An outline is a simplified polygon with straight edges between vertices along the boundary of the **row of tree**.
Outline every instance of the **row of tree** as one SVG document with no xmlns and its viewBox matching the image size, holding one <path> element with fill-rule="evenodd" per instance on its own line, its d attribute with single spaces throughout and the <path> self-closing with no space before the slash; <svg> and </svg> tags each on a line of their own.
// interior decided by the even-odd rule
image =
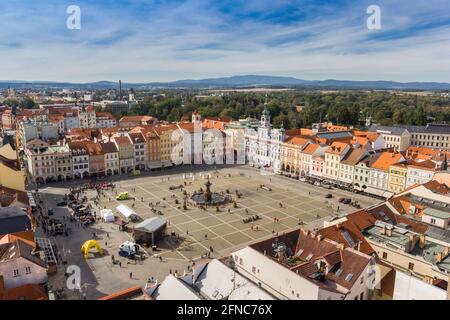
<svg viewBox="0 0 450 320">
<path fill-rule="evenodd" d="M 188 120 L 192 112 L 196 110 L 206 117 L 229 117 L 236 119 L 250 117 L 259 118 L 266 104 L 272 117 L 272 121 L 275 127 L 295 128 L 307 127 L 316 122 L 327 121 L 337 124 L 363 127 L 369 117 L 375 123 L 386 125 L 404 124 L 417 125 L 423 125 L 432 121 L 450 123 L 450 98 L 437 95 L 417 95 L 376 91 L 372 92 L 354 91 L 342 91 L 330 92 L 297 90 L 279 91 L 267 93 L 259 92 L 237 92 L 214 96 L 203 95 L 198 91 L 172 91 L 168 90 L 161 93 L 141 93 L 142 101 L 130 109 L 130 114 L 139 115 L 152 115 L 161 120 L 172 121 L 178 121 L 184 117 Z M 30 109 L 36 107 L 35 101 L 28 97 L 21 100 L 13 99 L 4 100 L 5 105 Z"/>
<path fill-rule="evenodd" d="M 384 125 L 407 124 L 414 125 L 424 125 L 432 121 L 450 123 L 450 99 L 439 96 L 426 96 L 385 92 L 366 92 L 348 91 L 331 92 L 309 91 L 294 91 L 294 90 L 268 93 L 249 92 L 243 93 L 231 93 L 220 96 L 200 96 L 192 92 L 169 92 L 163 97 L 145 97 L 143 102 L 131 110 L 133 114 L 146 115 L 152 115 L 162 120 L 177 121 L 183 117 L 189 118 L 190 114 L 195 110 L 199 111 L 203 116 L 228 117 L 235 119 L 250 117 L 259 118 L 265 104 L 271 115 L 274 126 L 279 127 L 283 124 L 285 128 L 307 127 L 316 122 L 327 121 L 337 124 L 350 125 L 361 127 L 365 125 L 367 119 L 371 119 L 373 123 L 378 123 Z"/>
</svg>

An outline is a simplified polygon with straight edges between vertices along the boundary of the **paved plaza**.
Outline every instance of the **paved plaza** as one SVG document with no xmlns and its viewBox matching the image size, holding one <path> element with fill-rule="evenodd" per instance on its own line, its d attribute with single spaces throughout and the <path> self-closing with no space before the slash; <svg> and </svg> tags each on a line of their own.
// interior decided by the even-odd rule
<svg viewBox="0 0 450 320">
<path fill-rule="evenodd" d="M 356 209 L 337 202 L 339 195 L 330 200 L 325 198 L 325 193 L 334 193 L 334 191 L 318 188 L 301 182 L 278 176 L 261 176 L 257 170 L 246 168 L 234 168 L 217 171 L 213 170 L 195 174 L 180 174 L 154 178 L 144 177 L 118 183 L 116 192 L 107 192 L 107 197 L 102 199 L 101 205 L 114 211 L 118 204 L 124 204 L 130 207 L 143 219 L 159 215 L 151 210 L 153 208 L 168 221 L 168 234 L 176 233 L 177 237 L 167 237 L 164 242 L 159 244 L 162 251 L 160 253 L 164 258 L 186 260 L 198 259 L 212 247 L 216 253 L 224 254 L 277 233 L 285 232 L 303 226 L 313 225 L 315 221 L 323 219 L 337 213 L 338 205 L 340 214 L 351 212 Z M 212 184 L 212 191 L 223 193 L 229 192 L 237 204 L 237 209 L 231 204 L 220 206 L 218 212 L 216 207 L 208 207 L 206 211 L 191 204 L 187 210 L 183 210 L 183 190 L 190 194 L 203 188 L 208 176 Z M 116 194 L 127 191 L 134 200 L 119 201 L 115 200 Z M 243 219 L 256 215 L 262 219 L 251 223 L 244 223 Z M 377 203 L 377 200 L 367 198 L 359 201 L 368 205 Z M 170 187 L 184 185 L 183 189 L 170 190 Z M 264 185 L 272 189 L 272 191 L 261 189 L 259 185 Z M 237 198 L 236 191 L 241 194 L 241 198 Z"/>
<path fill-rule="evenodd" d="M 165 172 L 153 173 L 147 176 L 135 177 L 115 177 L 116 191 L 108 190 L 100 200 L 99 206 L 93 206 L 97 213 L 104 207 L 111 209 L 117 217 L 125 219 L 115 208 L 121 203 L 130 207 L 143 219 L 156 216 L 160 216 L 168 221 L 167 237 L 157 243 L 158 251 L 154 252 L 146 247 L 147 259 L 136 263 L 118 256 L 118 247 L 125 241 L 131 239 L 131 233 L 120 231 L 117 224 L 100 222 L 83 229 L 73 222 L 69 224 L 72 230 L 68 237 L 60 236 L 52 238 L 59 250 L 67 259 L 68 265 L 75 264 L 82 268 L 82 282 L 88 299 L 93 299 L 135 285 L 143 285 L 151 277 L 161 282 L 169 272 L 184 272 L 192 262 L 201 263 L 212 246 L 213 252 L 209 258 L 221 257 L 248 244 L 303 226 L 312 229 L 322 226 L 323 221 L 336 214 L 339 206 L 339 215 L 356 211 L 353 207 L 338 203 L 339 197 L 348 197 L 356 200 L 364 207 L 376 204 L 379 200 L 335 189 L 328 190 L 295 180 L 280 176 L 262 176 L 258 170 L 245 166 L 190 173 L 188 168 Z M 190 194 L 204 187 L 209 175 L 213 192 L 226 193 L 227 189 L 237 204 L 237 208 L 231 203 L 219 207 L 219 213 L 216 207 L 209 207 L 204 210 L 189 203 L 187 210 L 183 210 L 183 190 Z M 57 184 L 42 188 L 39 194 L 46 206 L 54 208 L 56 218 L 68 217 L 70 213 L 68 207 L 56 207 L 56 203 L 68 192 L 68 185 Z M 94 231 L 99 244 L 105 249 L 103 256 L 93 252 L 86 261 L 80 251 L 81 245 L 87 240 L 92 239 Z M 57 287 L 65 287 L 64 267 L 57 275 L 50 278 Z M 116 194 L 127 191 L 133 199 L 122 201 L 116 201 Z M 244 223 L 243 219 L 257 215 L 262 219 L 251 223 Z M 121 266 L 112 264 L 112 255 L 121 262 Z M 78 299 L 80 292 L 68 292 L 72 298 Z M 94 190 L 87 193 L 89 200 L 95 196 Z M 170 190 L 170 187 L 183 185 L 183 189 Z M 261 189 L 260 184 L 269 187 L 272 191 Z M 334 194 L 332 199 L 324 198 L 327 193 Z M 242 195 L 239 199 L 236 195 L 236 190 Z M 130 222 L 129 228 L 135 224 Z"/>
</svg>

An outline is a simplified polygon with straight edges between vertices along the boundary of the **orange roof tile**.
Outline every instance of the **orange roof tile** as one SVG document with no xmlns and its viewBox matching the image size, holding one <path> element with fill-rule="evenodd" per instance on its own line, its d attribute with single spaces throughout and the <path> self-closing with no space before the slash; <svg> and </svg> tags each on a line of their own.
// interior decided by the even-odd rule
<svg viewBox="0 0 450 320">
<path fill-rule="evenodd" d="M 399 161 L 403 160 L 403 156 L 399 153 L 388 152 L 384 152 L 382 153 L 381 153 L 377 160 L 373 163 L 371 167 L 375 169 L 379 169 L 381 170 L 388 171 L 389 167 L 394 164 L 399 162 Z"/>
<path fill-rule="evenodd" d="M 311 155 L 319 148 L 319 144 L 315 143 L 311 144 L 310 144 L 305 147 L 305 149 L 301 152 L 305 154 L 309 154 Z"/>
<path fill-rule="evenodd" d="M 326 153 L 339 154 L 343 154 L 344 150 L 350 146 L 346 143 L 335 141 L 330 146 L 326 151 Z"/>
</svg>

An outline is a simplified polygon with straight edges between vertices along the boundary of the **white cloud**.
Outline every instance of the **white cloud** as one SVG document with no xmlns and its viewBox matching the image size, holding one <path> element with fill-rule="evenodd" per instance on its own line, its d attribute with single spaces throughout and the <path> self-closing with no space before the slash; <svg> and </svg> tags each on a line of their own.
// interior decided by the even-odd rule
<svg viewBox="0 0 450 320">
<path fill-rule="evenodd" d="M 200 1 L 156 6 L 146 5 L 147 11 L 135 13 L 147 1 L 133 0 L 128 8 L 106 8 L 100 13 L 98 5 L 82 5 L 82 14 L 84 18 L 81 31 L 69 31 L 64 29 L 65 17 L 64 0 L 44 9 L 62 13 L 50 17 L 41 11 L 29 19 L 25 19 L 27 10 L 21 11 L 17 8 L 3 7 L 8 23 L 0 29 L 0 78 L 10 79 L 82 81 L 117 80 L 140 82 L 176 80 L 182 78 L 196 78 L 240 74 L 262 74 L 289 75 L 307 79 L 391 80 L 406 81 L 450 81 L 450 58 L 444 53 L 450 50 L 450 27 L 444 23 L 435 27 L 421 29 L 416 26 L 428 22 L 450 19 L 450 15 L 443 10 L 414 1 L 413 6 L 405 1 L 381 2 L 383 32 L 405 32 L 410 34 L 395 36 L 390 40 L 381 33 L 377 34 L 379 38 L 365 28 L 365 7 L 360 5 L 351 10 L 346 8 L 326 16 L 318 15 L 305 21 L 282 23 L 256 19 L 235 20 L 229 13 L 222 13 Z M 264 10 L 268 2 L 251 1 L 244 9 L 249 11 Z M 430 0 L 434 5 L 443 5 L 449 1 Z"/>
</svg>

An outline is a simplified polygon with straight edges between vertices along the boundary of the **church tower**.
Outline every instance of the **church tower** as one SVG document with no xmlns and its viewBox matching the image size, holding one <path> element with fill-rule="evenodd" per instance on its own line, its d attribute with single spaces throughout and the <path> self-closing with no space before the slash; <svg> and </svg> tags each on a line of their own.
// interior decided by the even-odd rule
<svg viewBox="0 0 450 320">
<path fill-rule="evenodd" d="M 270 114 L 268 110 L 267 109 L 267 104 L 265 104 L 264 107 L 264 109 L 262 113 L 261 120 L 261 127 L 270 127 L 270 123 L 271 119 L 270 118 Z"/>
<path fill-rule="evenodd" d="M 195 111 L 194 111 L 192 115 L 192 123 L 196 123 L 201 124 L 201 114 L 199 112 Z"/>
</svg>

